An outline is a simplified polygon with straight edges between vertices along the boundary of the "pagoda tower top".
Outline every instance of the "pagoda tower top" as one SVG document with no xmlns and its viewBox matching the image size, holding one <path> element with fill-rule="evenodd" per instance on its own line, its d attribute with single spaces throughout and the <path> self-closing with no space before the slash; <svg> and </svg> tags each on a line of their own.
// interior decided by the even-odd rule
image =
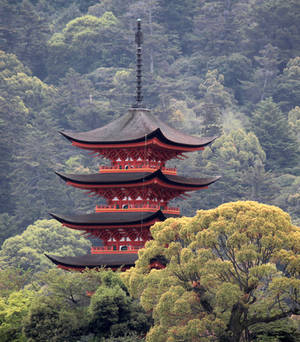
<svg viewBox="0 0 300 342">
<path fill-rule="evenodd" d="M 137 30 L 135 36 L 135 41 L 137 46 L 136 51 L 136 77 L 137 81 L 136 90 L 136 104 L 132 107 L 137 108 L 142 108 L 142 102 L 143 98 L 142 93 L 142 52 L 143 34 L 141 28 L 141 19 L 137 19 Z"/>
<path fill-rule="evenodd" d="M 45 255 L 53 262 L 63 269 L 72 269 L 81 271 L 86 268 L 92 268 L 109 267 L 115 270 L 121 268 L 122 270 L 133 266 L 138 257 L 138 250 L 144 247 L 146 242 L 152 239 L 150 228 L 154 223 L 180 216 L 180 209 L 170 206 L 169 202 L 176 198 L 184 199 L 188 192 L 204 189 L 218 180 L 219 177 L 209 177 L 193 178 L 177 175 L 176 167 L 169 168 L 166 164 L 170 159 L 183 159 L 187 157 L 184 153 L 200 150 L 214 141 L 215 137 L 204 137 L 192 136 L 171 127 L 152 114 L 149 109 L 143 108 L 142 81 L 142 52 L 143 34 L 141 28 L 141 20 L 138 18 L 135 40 L 137 46 L 136 53 L 136 102 L 127 113 L 104 126 L 85 132 L 60 131 L 60 133 L 75 146 L 110 160 L 110 165 L 99 165 L 99 172 L 91 174 L 77 174 L 55 173 L 68 185 L 86 191 L 90 196 L 94 195 L 105 199 L 107 204 L 96 204 L 94 213 L 76 214 L 49 214 L 68 228 L 82 231 L 85 235 L 99 238 L 101 245 L 91 247 L 91 254 L 76 257 Z M 156 255 L 150 261 L 149 268 L 163 268 L 167 261 Z"/>
<path fill-rule="evenodd" d="M 104 126 L 85 132 L 59 131 L 63 136 L 70 140 L 73 144 L 83 148 L 88 146 L 91 149 L 97 145 L 102 145 L 98 147 L 112 147 L 106 145 L 117 145 L 114 147 L 120 147 L 119 144 L 130 144 L 148 141 L 153 138 L 156 138 L 164 143 L 178 147 L 187 147 L 199 149 L 206 146 L 212 142 L 217 137 L 198 137 L 189 135 L 170 126 L 163 122 L 151 113 L 150 110 L 142 108 L 131 108 L 126 114 Z"/>
</svg>

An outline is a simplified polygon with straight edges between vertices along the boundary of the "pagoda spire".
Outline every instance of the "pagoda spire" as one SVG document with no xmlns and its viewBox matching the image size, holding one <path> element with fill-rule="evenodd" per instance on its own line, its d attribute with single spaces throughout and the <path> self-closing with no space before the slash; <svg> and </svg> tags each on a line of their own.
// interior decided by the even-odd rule
<svg viewBox="0 0 300 342">
<path fill-rule="evenodd" d="M 141 28 L 141 19 L 137 19 L 137 30 L 135 36 L 135 42 L 137 46 L 136 51 L 136 77 L 137 81 L 136 88 L 136 102 L 134 106 L 132 107 L 137 108 L 142 108 L 142 102 L 143 98 L 142 93 L 142 52 L 143 34 Z"/>
<path fill-rule="evenodd" d="M 82 271 L 86 268 L 93 268 L 98 269 L 102 267 L 124 270 L 133 266 L 138 257 L 138 250 L 144 247 L 146 242 L 152 239 L 150 228 L 153 224 L 180 215 L 180 209 L 170 206 L 170 201 L 176 198 L 185 198 L 187 192 L 204 189 L 216 181 L 219 177 L 190 178 L 178 176 L 176 168 L 170 168 L 166 166 L 166 162 L 172 159 L 183 159 L 187 156 L 182 153 L 201 150 L 214 141 L 215 137 L 201 138 L 188 135 L 167 125 L 151 113 L 149 109 L 143 108 L 142 83 L 142 54 L 143 34 L 141 28 L 141 20 L 138 18 L 135 39 L 137 48 L 136 69 L 136 102 L 127 113 L 104 126 L 85 132 L 61 132 L 73 145 L 99 155 L 110 160 L 110 165 L 100 165 L 98 173 L 90 174 L 72 174 L 56 173 L 69 185 L 106 199 L 106 204 L 96 205 L 95 213 L 79 214 L 58 214 L 52 213 L 51 216 L 69 228 L 83 231 L 88 236 L 92 236 L 101 240 L 102 246 L 93 246 L 90 254 L 75 257 L 47 255 L 50 260 L 63 269 Z M 150 261 L 149 268 L 165 268 L 165 262 L 159 255 L 153 257 Z"/>
</svg>

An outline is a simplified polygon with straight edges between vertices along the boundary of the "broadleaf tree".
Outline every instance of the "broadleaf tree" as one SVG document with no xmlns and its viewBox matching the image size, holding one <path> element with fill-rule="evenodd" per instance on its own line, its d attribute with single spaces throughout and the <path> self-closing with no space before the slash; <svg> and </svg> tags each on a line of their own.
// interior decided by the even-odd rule
<svg viewBox="0 0 300 342">
<path fill-rule="evenodd" d="M 147 336 L 147 342 L 180 341 L 226 341 L 230 342 L 249 341 L 250 330 L 255 324 L 274 322 L 300 312 L 299 296 L 300 292 L 300 229 L 292 224 L 289 215 L 279 208 L 250 201 L 242 201 L 223 204 L 215 209 L 198 211 L 195 217 L 172 218 L 160 223 L 156 223 L 151 229 L 153 240 L 146 244 L 146 248 L 140 251 L 136 267 L 123 275 L 123 279 L 130 289 L 131 294 L 140 297 L 142 306 L 153 314 L 154 325 Z M 158 270 L 154 269 L 150 271 L 149 264 L 152 259 L 158 257 L 165 263 L 165 268 Z"/>
</svg>

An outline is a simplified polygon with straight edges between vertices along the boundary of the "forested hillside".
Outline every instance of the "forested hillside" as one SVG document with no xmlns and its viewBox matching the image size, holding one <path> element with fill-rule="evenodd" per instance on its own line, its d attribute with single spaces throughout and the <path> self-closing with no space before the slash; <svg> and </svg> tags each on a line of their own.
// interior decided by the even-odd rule
<svg viewBox="0 0 300 342">
<path fill-rule="evenodd" d="M 204 211 L 228 202 L 250 200 L 278 206 L 291 215 L 293 224 L 300 226 L 300 0 L 9 0 L 0 0 L 0 329 L 0 341 L 57 342 L 142 341 L 151 325 L 148 341 L 169 338 L 173 341 L 191 340 L 209 332 L 209 341 L 216 341 L 216 336 L 229 341 L 232 308 L 244 303 L 254 304 L 253 316 L 264 317 L 253 328 L 253 320 L 239 332 L 248 341 L 299 341 L 299 324 L 287 317 L 299 311 L 299 229 L 293 226 L 286 214 L 277 209 L 261 206 L 257 213 L 261 216 L 254 227 L 246 214 L 258 205 L 250 201 L 237 220 L 234 215 L 236 205 L 244 209 L 244 204 L 229 204 L 214 210 Z M 154 239 L 142 253 L 136 268 L 123 275 L 128 288 L 123 284 L 117 273 L 107 272 L 66 273 L 53 267 L 43 253 L 78 255 L 90 250 L 90 241 L 50 219 L 48 212 L 92 212 L 97 203 L 82 192 L 67 186 L 56 176 L 55 172 L 83 173 L 96 172 L 100 163 L 107 163 L 74 147 L 57 132 L 61 130 L 84 131 L 99 127 L 124 114 L 135 103 L 135 51 L 134 34 L 137 18 L 141 18 L 144 35 L 143 54 L 143 79 L 144 105 L 162 120 L 190 134 L 201 136 L 219 136 L 206 151 L 190 154 L 176 165 L 180 174 L 191 177 L 221 175 L 221 179 L 206 190 L 199 191 L 179 203 L 183 216 L 192 216 L 200 209 L 195 219 L 184 218 L 159 224 L 153 228 Z M 247 265 L 247 286 L 241 287 L 228 265 L 219 264 L 212 252 L 213 235 L 206 237 L 206 232 L 222 232 L 223 226 L 229 229 L 229 243 L 238 245 L 238 261 Z M 171 262 L 161 273 L 155 270 L 149 274 L 147 260 L 158 251 Z M 201 218 L 221 211 L 225 213 L 215 225 Z M 198 323 L 193 322 L 195 305 L 200 307 Z M 144 310 L 152 310 L 154 322 L 143 310 L 136 299 L 141 300 Z M 272 322 L 266 312 L 285 319 Z M 249 234 L 240 231 L 239 221 L 249 229 Z M 187 331 L 182 326 L 183 319 L 190 319 Z M 196 250 L 201 250 L 200 258 L 193 259 Z M 175 230 L 184 237 L 179 242 Z M 278 275 L 284 273 L 286 277 L 282 282 Z M 159 289 L 153 298 L 152 288 Z M 263 227 L 268 237 L 261 236 Z M 206 299 L 203 289 L 211 294 Z M 137 299 L 130 297 L 129 290 Z"/>
<path fill-rule="evenodd" d="M 203 153 L 197 153 L 178 166 L 182 173 L 188 175 L 205 174 L 222 176 L 222 180 L 205 191 L 194 194 L 184 203 L 183 214 L 191 215 L 199 208 L 210 208 L 229 201 L 249 199 L 277 205 L 290 213 L 295 222 L 300 222 L 300 164 L 299 151 L 300 133 L 300 3 L 296 0 L 230 0 L 226 1 L 162 0 L 95 0 L 49 1 L 43 0 L 21 1 L 1 0 L 0 50 L 1 172 L 1 201 L 0 230 L 1 241 L 22 231 L 37 219 L 48 218 L 47 211 L 70 210 L 74 207 L 83 211 L 93 210 L 94 204 L 79 191 L 69 189 L 55 176 L 54 171 L 85 172 L 96 170 L 99 160 L 91 160 L 83 152 L 71 147 L 58 133 L 59 129 L 87 130 L 100 126 L 121 115 L 134 103 L 135 57 L 134 33 L 136 17 L 143 20 L 144 42 L 144 103 L 158 116 L 186 132 L 197 135 L 219 135 L 219 139 Z"/>
</svg>

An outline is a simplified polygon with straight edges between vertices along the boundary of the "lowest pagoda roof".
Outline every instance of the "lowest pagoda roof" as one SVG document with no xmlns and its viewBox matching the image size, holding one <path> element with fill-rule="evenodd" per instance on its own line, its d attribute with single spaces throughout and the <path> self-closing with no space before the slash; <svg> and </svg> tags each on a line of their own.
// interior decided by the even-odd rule
<svg viewBox="0 0 300 342">
<path fill-rule="evenodd" d="M 202 138 L 194 136 L 191 136 L 171 127 L 160 120 L 147 109 L 135 108 L 131 108 L 128 113 L 102 127 L 85 132 L 60 131 L 60 133 L 68 139 L 74 142 L 91 145 L 91 148 L 104 145 L 111 145 L 126 144 L 144 142 L 153 138 L 157 138 L 161 141 L 169 145 L 174 145 L 186 147 L 201 148 L 211 143 L 217 137 L 212 137 Z"/>
<path fill-rule="evenodd" d="M 77 228 L 103 228 L 108 226 L 110 227 L 129 226 L 136 226 L 134 225 L 140 226 L 142 221 L 144 225 L 151 224 L 155 220 L 163 221 L 168 218 L 173 217 L 178 217 L 178 215 L 170 214 L 164 214 L 160 209 L 156 212 L 110 212 L 96 213 L 77 215 L 73 214 L 67 215 L 59 215 L 50 213 L 51 216 L 60 222 L 67 226 Z"/>
<path fill-rule="evenodd" d="M 184 177 L 175 175 L 169 175 L 165 174 L 159 169 L 153 172 L 131 172 L 109 173 L 83 174 L 85 175 L 73 174 L 57 173 L 64 181 L 79 185 L 90 187 L 103 186 L 108 187 L 114 185 L 122 186 L 125 185 L 130 185 L 137 186 L 142 183 L 156 179 L 160 180 L 164 183 L 180 187 L 197 188 L 205 187 L 217 181 L 220 177 L 189 178 Z"/>
<path fill-rule="evenodd" d="M 49 255 L 45 254 L 53 263 L 64 268 L 76 269 L 95 268 L 107 267 L 108 268 L 117 268 L 123 265 L 129 267 L 134 266 L 136 261 L 138 257 L 137 253 L 113 253 L 109 254 L 89 254 L 81 256 L 70 257 L 66 256 L 62 257 L 61 256 Z"/>
</svg>

